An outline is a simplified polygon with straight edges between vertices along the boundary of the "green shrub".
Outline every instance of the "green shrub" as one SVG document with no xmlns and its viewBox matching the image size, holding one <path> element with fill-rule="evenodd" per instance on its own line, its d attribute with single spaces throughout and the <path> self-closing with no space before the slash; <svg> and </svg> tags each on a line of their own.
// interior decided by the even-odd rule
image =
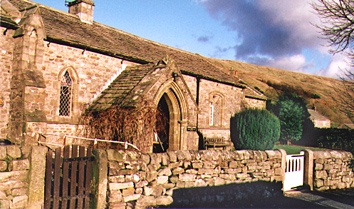
<svg viewBox="0 0 354 209">
<path fill-rule="evenodd" d="M 336 149 L 348 151 L 353 153 L 354 155 L 354 130 L 329 128 L 331 129 L 318 129 L 319 135 L 317 139 L 318 146 L 321 147 L 331 149 Z"/>
<path fill-rule="evenodd" d="M 266 110 L 252 109 L 247 109 L 239 113 L 236 113 L 231 119 L 231 139 L 236 149 L 242 149 L 263 150 L 272 149 L 275 143 L 279 140 L 280 132 L 280 122 L 278 118 L 273 114 Z"/>
<path fill-rule="evenodd" d="M 272 112 L 279 118 L 281 126 L 280 140 L 285 143 L 286 142 L 290 142 L 299 141 L 302 135 L 303 129 L 303 124 L 306 118 L 310 117 L 307 109 L 305 101 L 300 97 L 296 95 L 292 94 L 284 94 L 279 97 L 277 102 L 275 106 L 269 107 Z"/>
</svg>

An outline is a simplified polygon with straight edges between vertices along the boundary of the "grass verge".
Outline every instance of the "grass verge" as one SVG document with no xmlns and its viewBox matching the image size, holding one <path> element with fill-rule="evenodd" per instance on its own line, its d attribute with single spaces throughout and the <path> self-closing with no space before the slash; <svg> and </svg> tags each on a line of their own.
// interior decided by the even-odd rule
<svg viewBox="0 0 354 209">
<path fill-rule="evenodd" d="M 314 151 L 325 150 L 324 148 L 312 147 L 301 146 L 295 145 L 276 145 L 272 148 L 275 149 L 283 149 L 285 150 L 287 154 L 299 154 L 300 152 L 301 151 L 307 149 Z"/>
</svg>

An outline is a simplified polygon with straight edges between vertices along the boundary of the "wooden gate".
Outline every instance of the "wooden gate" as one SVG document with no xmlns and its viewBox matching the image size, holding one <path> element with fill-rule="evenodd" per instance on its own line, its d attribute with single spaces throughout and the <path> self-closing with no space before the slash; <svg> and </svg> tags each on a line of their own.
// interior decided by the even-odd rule
<svg viewBox="0 0 354 209">
<path fill-rule="evenodd" d="M 293 188 L 298 187 L 303 185 L 304 179 L 304 155 L 302 152 L 301 154 L 295 155 L 287 155 L 286 158 L 286 166 L 284 183 L 283 187 L 284 191 L 287 191 L 292 189 Z"/>
<path fill-rule="evenodd" d="M 45 192 L 45 209 L 60 209 L 89 208 L 91 191 L 90 187 L 91 185 L 91 174 L 93 157 L 92 156 L 92 150 L 78 145 L 69 145 L 62 148 L 57 148 L 55 151 L 49 150 L 46 157 Z"/>
</svg>

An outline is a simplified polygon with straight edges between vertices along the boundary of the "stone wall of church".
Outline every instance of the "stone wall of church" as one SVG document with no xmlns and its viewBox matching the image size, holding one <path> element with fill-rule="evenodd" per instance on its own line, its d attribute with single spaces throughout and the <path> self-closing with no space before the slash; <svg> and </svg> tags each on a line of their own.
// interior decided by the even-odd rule
<svg viewBox="0 0 354 209">
<path fill-rule="evenodd" d="M 1 27 L 0 28 L 1 33 L 0 36 L 0 74 L 0 116 L 1 114 L 0 121 L 0 139 L 7 138 L 7 127 L 9 118 L 10 98 L 10 83 L 12 67 L 12 61 L 14 44 L 12 40 L 13 30 L 7 30 L 5 34 L 5 28 Z"/>
<path fill-rule="evenodd" d="M 125 66 L 132 65 L 133 63 L 112 57 L 68 46 L 48 42 L 44 42 L 43 65 L 41 71 L 43 74 L 45 84 L 45 88 L 26 87 L 25 91 L 26 95 L 25 103 L 27 116 L 27 141 L 36 141 L 36 131 L 48 136 L 52 141 L 55 137 L 49 135 L 54 133 L 59 134 L 76 135 L 80 135 L 77 129 L 77 125 L 81 114 L 101 91 L 105 89 L 109 83 L 121 73 Z M 73 108 L 70 117 L 59 116 L 60 80 L 66 70 L 68 70 L 73 80 L 73 91 L 72 96 Z"/>
<path fill-rule="evenodd" d="M 237 112 L 241 111 L 241 104 L 244 97 L 242 89 L 237 87 L 214 82 L 202 79 L 200 82 L 199 99 L 199 107 L 200 113 L 198 119 L 198 126 L 199 130 L 203 133 L 204 137 L 211 138 L 219 137 L 224 137 L 224 139 L 229 140 L 230 136 L 229 129 L 230 131 L 230 118 Z M 219 107 L 215 106 L 214 111 L 219 113 L 214 114 L 214 116 L 211 115 L 211 107 L 210 105 L 215 97 L 219 97 L 220 99 Z M 211 120 L 211 117 L 215 119 L 214 124 Z M 218 110 L 215 109 L 218 108 Z"/>
<path fill-rule="evenodd" d="M 245 101 L 247 106 L 251 108 L 257 108 L 264 109 L 266 108 L 266 104 L 265 100 L 258 99 L 247 97 L 246 96 Z"/>
</svg>

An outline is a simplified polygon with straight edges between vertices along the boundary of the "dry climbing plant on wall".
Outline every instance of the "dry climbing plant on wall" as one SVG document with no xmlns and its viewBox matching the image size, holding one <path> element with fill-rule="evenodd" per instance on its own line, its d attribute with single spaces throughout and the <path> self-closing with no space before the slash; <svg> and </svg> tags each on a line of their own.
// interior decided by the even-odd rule
<svg viewBox="0 0 354 209">
<path fill-rule="evenodd" d="M 158 121 L 155 119 L 163 120 L 167 120 L 167 118 L 163 116 L 162 112 L 155 107 L 151 102 L 144 101 L 139 103 L 139 107 L 122 107 L 118 105 L 114 105 L 108 109 L 100 112 L 90 111 L 85 114 L 82 118 L 82 122 L 86 125 L 84 131 L 86 137 L 126 142 L 133 144 L 142 150 L 151 146 L 151 142 L 154 132 L 164 131 L 164 124 L 168 121 Z M 99 144 L 99 147 L 111 147 L 114 145 Z"/>
</svg>

